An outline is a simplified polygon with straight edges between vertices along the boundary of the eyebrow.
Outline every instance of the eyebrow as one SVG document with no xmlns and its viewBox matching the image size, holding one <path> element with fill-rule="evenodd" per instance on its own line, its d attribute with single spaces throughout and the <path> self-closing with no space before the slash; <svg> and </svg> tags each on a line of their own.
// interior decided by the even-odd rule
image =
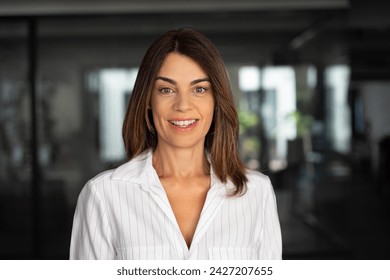
<svg viewBox="0 0 390 280">
<path fill-rule="evenodd" d="M 175 85 L 177 85 L 177 82 L 175 80 L 165 77 L 159 76 L 157 77 L 156 77 L 155 81 L 157 80 L 161 80 L 169 83 Z M 194 85 L 201 82 L 210 82 L 210 79 L 208 78 L 200 78 L 202 79 L 197 79 L 192 81 L 190 84 L 190 85 Z"/>
</svg>

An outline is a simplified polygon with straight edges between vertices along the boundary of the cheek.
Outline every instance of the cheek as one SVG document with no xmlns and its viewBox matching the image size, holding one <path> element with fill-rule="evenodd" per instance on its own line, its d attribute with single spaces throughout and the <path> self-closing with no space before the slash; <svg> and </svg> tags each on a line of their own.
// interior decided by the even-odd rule
<svg viewBox="0 0 390 280">
<path fill-rule="evenodd" d="M 151 113 L 155 128 L 159 131 L 162 124 L 162 121 L 161 112 L 158 107 L 159 106 L 153 106 L 153 102 L 152 104 L 152 108 Z"/>
<path fill-rule="evenodd" d="M 151 104 L 151 110 L 153 118 L 155 122 L 156 123 L 161 122 L 161 118 L 162 120 L 164 116 L 164 112 L 166 112 L 166 105 L 164 105 L 164 103 L 157 99 L 152 97 L 150 104 Z"/>
<path fill-rule="evenodd" d="M 214 106 L 211 106 L 207 108 L 207 112 L 205 109 L 204 113 L 205 121 L 206 119 L 205 125 L 205 129 L 208 131 L 210 128 L 213 122 L 214 118 Z"/>
<path fill-rule="evenodd" d="M 157 107 L 158 103 L 156 99 L 155 98 L 155 96 L 154 98 L 152 93 L 152 95 L 149 105 L 150 103 L 150 109 L 152 110 L 153 116 L 154 117 L 155 115 L 155 113 L 158 109 L 158 105 Z"/>
<path fill-rule="evenodd" d="M 208 114 L 207 114 L 210 119 L 210 121 L 212 121 L 214 114 L 214 107 L 210 107 L 208 111 Z"/>
<path fill-rule="evenodd" d="M 163 122 L 163 118 L 160 112 L 158 111 L 153 110 L 152 117 L 153 115 L 153 120 L 156 126 L 161 126 L 161 125 Z"/>
<path fill-rule="evenodd" d="M 204 111 L 207 111 L 207 116 L 212 119 L 210 120 L 211 122 L 214 116 L 215 104 L 213 97 L 208 104 L 209 105 L 205 108 L 206 110 Z"/>
</svg>

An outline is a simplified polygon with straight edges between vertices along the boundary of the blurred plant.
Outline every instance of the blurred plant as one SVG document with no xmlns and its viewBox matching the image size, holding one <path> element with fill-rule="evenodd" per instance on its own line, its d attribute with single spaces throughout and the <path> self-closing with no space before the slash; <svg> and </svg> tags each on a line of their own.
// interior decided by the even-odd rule
<svg viewBox="0 0 390 280">
<path fill-rule="evenodd" d="M 256 113 L 248 111 L 239 111 L 238 115 L 239 121 L 240 134 L 244 134 L 247 130 L 256 126 L 260 123 L 260 119 L 258 115 Z"/>
<path fill-rule="evenodd" d="M 295 111 L 289 114 L 289 117 L 293 119 L 296 125 L 297 135 L 299 137 L 303 138 L 310 133 L 310 129 L 313 121 L 313 117 L 312 116 L 307 114 L 303 114 L 299 111 Z"/>
<path fill-rule="evenodd" d="M 260 149 L 260 141 L 255 137 L 248 137 L 243 140 L 243 144 L 244 150 L 243 152 L 247 155 L 252 155 L 257 153 Z"/>
<path fill-rule="evenodd" d="M 313 175 L 314 175 L 314 168 L 313 163 L 309 160 L 309 156 L 312 152 L 311 128 L 312 123 L 314 119 L 311 115 L 301 113 L 300 111 L 295 111 L 290 114 L 289 113 L 289 117 L 293 119 L 296 125 L 297 133 L 298 138 L 301 138 L 302 140 L 304 156 L 305 160 L 305 164 L 308 174 Z"/>
</svg>

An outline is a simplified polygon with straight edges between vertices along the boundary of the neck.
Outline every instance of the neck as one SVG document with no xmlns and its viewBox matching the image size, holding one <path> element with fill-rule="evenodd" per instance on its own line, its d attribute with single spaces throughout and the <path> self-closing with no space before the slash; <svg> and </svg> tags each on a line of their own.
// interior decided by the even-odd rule
<svg viewBox="0 0 390 280">
<path fill-rule="evenodd" d="M 192 148 L 186 149 L 167 147 L 162 147 L 158 145 L 153 153 L 153 165 L 156 171 L 160 178 L 168 177 L 183 178 L 187 178 L 197 176 L 209 175 L 210 167 L 203 147 L 199 148 Z"/>
</svg>

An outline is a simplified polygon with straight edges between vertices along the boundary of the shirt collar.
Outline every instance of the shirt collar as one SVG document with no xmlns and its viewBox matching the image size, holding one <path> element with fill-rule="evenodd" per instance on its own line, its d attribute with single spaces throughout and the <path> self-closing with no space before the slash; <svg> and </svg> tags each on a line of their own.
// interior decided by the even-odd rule
<svg viewBox="0 0 390 280">
<path fill-rule="evenodd" d="M 128 162 L 116 168 L 112 176 L 112 180 L 124 181 L 133 183 L 141 185 L 144 189 L 149 189 L 152 187 L 159 187 L 161 184 L 157 173 L 152 164 L 152 156 L 153 152 L 151 148 L 143 153 L 137 156 Z M 210 188 L 217 187 L 215 186 L 223 187 L 229 190 L 231 190 L 235 188 L 229 179 L 225 184 L 221 182 L 214 172 L 213 166 L 210 164 Z M 211 155 L 207 152 L 207 158 L 210 163 L 211 161 Z"/>
<path fill-rule="evenodd" d="M 130 182 L 133 183 L 138 184 L 144 187 L 149 187 L 148 173 L 146 170 L 149 165 L 151 166 L 152 150 L 148 150 L 143 153 L 135 157 L 129 161 L 116 168 L 111 178 L 114 180 Z M 149 163 L 150 160 L 150 164 Z"/>
</svg>

